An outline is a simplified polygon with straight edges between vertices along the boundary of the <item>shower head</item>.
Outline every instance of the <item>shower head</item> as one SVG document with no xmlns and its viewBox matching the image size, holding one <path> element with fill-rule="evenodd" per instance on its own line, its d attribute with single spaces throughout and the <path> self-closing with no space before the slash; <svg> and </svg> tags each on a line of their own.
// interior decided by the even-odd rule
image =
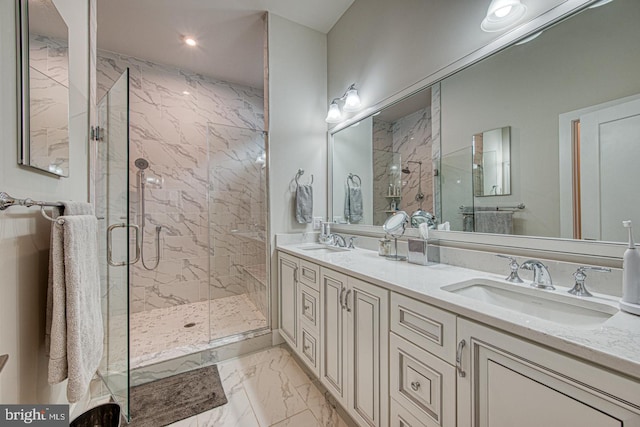
<svg viewBox="0 0 640 427">
<path fill-rule="evenodd" d="M 406 174 L 410 174 L 411 172 L 408 167 L 407 165 L 406 168 L 405 166 L 402 170 L 402 173 Z"/>
<path fill-rule="evenodd" d="M 142 158 L 137 158 L 134 163 L 137 168 L 141 170 L 144 170 L 148 168 L 149 167 L 149 163 L 146 159 Z"/>
</svg>

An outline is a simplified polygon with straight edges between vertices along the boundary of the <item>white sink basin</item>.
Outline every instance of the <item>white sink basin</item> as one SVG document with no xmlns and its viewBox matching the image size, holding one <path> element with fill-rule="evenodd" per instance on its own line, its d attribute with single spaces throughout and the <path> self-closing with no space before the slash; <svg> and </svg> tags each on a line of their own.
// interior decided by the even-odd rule
<svg viewBox="0 0 640 427">
<path fill-rule="evenodd" d="M 590 328 L 595 327 L 603 323 L 619 311 L 617 307 L 590 299 L 576 297 L 562 294 L 561 291 L 547 291 L 531 288 L 521 285 L 498 282 L 486 279 L 476 279 L 443 287 L 442 289 L 462 296 L 510 310 L 573 327 L 583 327 Z"/>
<path fill-rule="evenodd" d="M 328 253 L 343 252 L 350 251 L 350 249 L 341 247 L 332 246 L 321 244 L 307 244 L 309 245 L 300 246 L 299 249 L 306 251 L 312 251 L 315 253 Z"/>
</svg>

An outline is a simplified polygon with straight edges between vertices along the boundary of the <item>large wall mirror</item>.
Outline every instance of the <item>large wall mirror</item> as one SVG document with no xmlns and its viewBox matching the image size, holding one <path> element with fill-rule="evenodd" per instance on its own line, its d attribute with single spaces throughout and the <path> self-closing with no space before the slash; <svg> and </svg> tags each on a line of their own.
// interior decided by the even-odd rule
<svg viewBox="0 0 640 427">
<path fill-rule="evenodd" d="M 437 217 L 437 206 L 433 183 L 435 167 L 432 161 L 433 153 L 439 150 L 439 143 L 432 138 L 432 104 L 439 104 L 436 93 L 428 87 L 348 127 L 335 132 L 331 136 L 331 209 L 333 222 L 341 224 L 381 225 L 396 211 L 403 210 L 413 217 L 414 224 L 431 220 L 432 215 Z"/>
<path fill-rule="evenodd" d="M 59 176 L 69 176 L 69 36 L 68 27 L 57 8 L 54 0 L 20 0 L 17 8 L 18 14 L 17 21 L 19 25 L 18 49 L 21 81 L 19 93 L 20 119 L 19 164 L 35 168 Z"/>
<path fill-rule="evenodd" d="M 449 222 L 452 231 L 469 231 L 503 235 L 529 236 L 620 242 L 627 240 L 621 220 L 631 219 L 640 225 L 640 195 L 636 190 L 640 177 L 640 41 L 640 3 L 636 0 L 614 0 L 595 2 L 561 21 L 439 81 L 441 105 L 439 175 L 432 190 L 435 195 L 440 191 L 441 204 L 438 208 L 438 223 Z M 489 165 L 479 151 L 474 151 L 474 142 L 488 131 L 503 134 L 502 159 Z M 423 154 L 409 160 L 431 163 L 433 158 Z M 414 166 L 401 157 L 399 165 L 413 171 Z M 491 174 L 479 174 L 478 165 L 493 169 Z M 454 240 L 478 241 L 471 237 L 467 238 L 451 234 Z M 334 184 L 333 191 L 344 192 Z"/>
</svg>

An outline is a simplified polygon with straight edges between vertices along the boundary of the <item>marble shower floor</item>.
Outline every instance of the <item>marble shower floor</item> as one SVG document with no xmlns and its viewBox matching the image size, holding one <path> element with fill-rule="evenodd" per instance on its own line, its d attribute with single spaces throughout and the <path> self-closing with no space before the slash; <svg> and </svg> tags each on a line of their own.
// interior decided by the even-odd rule
<svg viewBox="0 0 640 427">
<path fill-rule="evenodd" d="M 228 399 L 227 404 L 173 424 L 169 427 L 287 427 L 347 427 L 346 423 L 325 399 L 316 382 L 305 373 L 285 347 L 274 347 L 263 351 L 223 362 L 218 364 L 222 384 Z"/>
<path fill-rule="evenodd" d="M 205 345 L 210 341 L 248 331 L 266 327 L 267 322 L 264 316 L 255 306 L 245 293 L 241 295 L 147 311 L 132 314 L 130 320 L 131 342 L 130 355 L 132 368 L 170 359 L 183 354 L 186 350 L 189 354 L 197 347 Z M 184 326 L 191 323 L 196 324 L 190 327 Z"/>
</svg>

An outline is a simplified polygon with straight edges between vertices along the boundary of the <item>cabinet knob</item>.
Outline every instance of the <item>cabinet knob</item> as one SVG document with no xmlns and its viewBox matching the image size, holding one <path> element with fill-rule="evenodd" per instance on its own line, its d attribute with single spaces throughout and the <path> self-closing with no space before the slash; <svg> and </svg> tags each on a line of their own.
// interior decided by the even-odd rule
<svg viewBox="0 0 640 427">
<path fill-rule="evenodd" d="M 307 305 L 304 305 L 304 310 L 305 312 L 310 311 L 311 311 L 311 306 Z"/>
<path fill-rule="evenodd" d="M 414 381 L 415 382 L 411 382 L 411 385 L 410 383 L 412 390 L 413 390 L 417 392 L 419 389 L 421 385 L 420 382 Z"/>
<path fill-rule="evenodd" d="M 306 352 L 307 352 L 311 349 L 310 345 L 304 345 L 303 347 L 303 351 Z"/>
</svg>

